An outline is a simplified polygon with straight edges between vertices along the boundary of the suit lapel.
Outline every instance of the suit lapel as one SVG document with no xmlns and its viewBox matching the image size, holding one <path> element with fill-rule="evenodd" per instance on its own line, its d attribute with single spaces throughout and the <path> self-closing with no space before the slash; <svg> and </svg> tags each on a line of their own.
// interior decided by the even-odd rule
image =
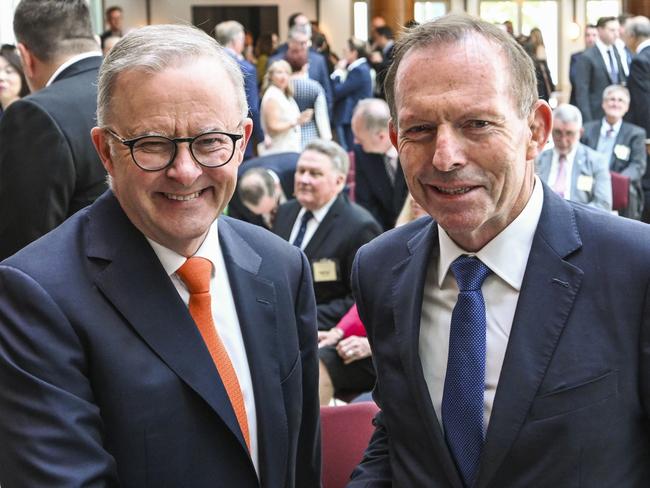
<svg viewBox="0 0 650 488">
<path fill-rule="evenodd" d="M 288 450 L 288 437 L 287 422 L 279 419 L 287 419 L 283 401 L 278 400 L 283 397 L 279 367 L 277 344 L 277 321 L 276 296 L 274 282 L 259 275 L 262 258 L 256 253 L 239 233 L 235 231 L 228 220 L 221 218 L 219 225 L 219 235 L 230 284 L 245 345 L 252 379 L 256 405 L 258 441 L 261 481 L 264 486 L 281 486 L 284 482 L 283 473 L 278 471 L 277 466 L 287 466 Z M 281 476 L 277 479 L 268 478 L 274 474 Z"/>
<path fill-rule="evenodd" d="M 453 487 L 462 488 L 462 483 L 445 441 L 440 424 L 434 409 L 423 372 L 419 354 L 420 326 L 423 293 L 413 293 L 413 290 L 424 290 L 425 282 L 429 261 L 432 257 L 439 253 L 437 225 L 433 221 L 408 241 L 409 256 L 392 268 L 392 280 L 394 284 L 392 292 L 395 329 L 401 357 L 409 387 L 415 400 L 414 404 L 419 408 L 422 420 L 421 424 L 431 439 L 434 450 L 430 455 L 439 460 Z"/>
<path fill-rule="evenodd" d="M 522 428 L 532 403 L 541 384 L 581 285 L 583 272 L 568 261 L 568 257 L 582 246 L 572 207 L 555 195 L 544 185 L 544 205 L 529 257 L 494 402 L 476 487 L 485 487 L 499 468 Z"/>
<path fill-rule="evenodd" d="M 298 214 L 301 208 L 296 199 L 286 203 L 284 208 L 280 210 L 276 218 L 273 230 L 277 235 L 288 241 L 290 237 L 292 229 Z"/>
<path fill-rule="evenodd" d="M 107 193 L 89 216 L 91 229 L 88 238 L 88 257 L 104 259 L 108 262 L 104 269 L 96 276 L 95 282 L 104 295 L 124 317 L 136 332 L 172 371 L 210 405 L 237 438 L 245 451 L 246 446 L 225 389 L 203 340 L 187 309 L 154 252 L 144 237 L 130 222 L 111 193 Z"/>
<path fill-rule="evenodd" d="M 344 205 L 346 205 L 345 197 L 341 194 L 339 194 L 320 224 L 304 250 L 305 254 L 309 257 L 315 255 L 320 247 L 325 241 L 330 231 L 334 226 L 339 215 Z"/>
</svg>

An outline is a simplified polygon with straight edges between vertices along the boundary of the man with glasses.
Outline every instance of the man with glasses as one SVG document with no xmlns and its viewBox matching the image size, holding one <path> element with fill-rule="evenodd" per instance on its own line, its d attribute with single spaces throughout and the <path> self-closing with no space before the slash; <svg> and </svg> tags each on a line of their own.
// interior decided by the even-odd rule
<svg viewBox="0 0 650 488">
<path fill-rule="evenodd" d="M 587 146 L 580 143 L 580 138 L 582 134 L 582 118 L 579 109 L 569 104 L 561 104 L 553 111 L 553 124 L 552 137 L 554 144 L 554 148 L 546 150 L 540 154 L 536 162 L 536 171 L 542 181 L 546 183 L 559 195 L 565 199 L 585 204 L 608 211 L 612 211 L 612 194 L 611 181 L 608 162 L 605 157 Z"/>
<path fill-rule="evenodd" d="M 0 446 L 1 486 L 77 486 L 318 487 L 320 470 L 315 307 L 309 265 L 300 251 L 262 228 L 220 216 L 235 189 L 236 175 L 252 130 L 240 68 L 214 40 L 195 28 L 166 25 L 135 30 L 118 43 L 105 60 L 99 75 L 97 127 L 92 129 L 92 139 L 109 176 L 110 191 L 52 233 L 0 265 Z"/>
</svg>

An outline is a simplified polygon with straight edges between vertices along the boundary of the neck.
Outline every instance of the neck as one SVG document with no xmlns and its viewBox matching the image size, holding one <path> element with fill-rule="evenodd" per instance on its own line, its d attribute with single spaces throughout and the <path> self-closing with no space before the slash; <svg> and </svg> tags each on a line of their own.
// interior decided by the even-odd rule
<svg viewBox="0 0 650 488">
<path fill-rule="evenodd" d="M 12 103 L 19 99 L 19 97 L 17 96 L 7 96 L 9 97 L 4 97 L 0 98 L 0 107 L 1 105 L 3 111 L 7 109 Z"/>
<path fill-rule="evenodd" d="M 605 119 L 607 123 L 611 126 L 614 126 L 618 121 L 618 119 L 613 117 L 605 116 Z"/>
</svg>

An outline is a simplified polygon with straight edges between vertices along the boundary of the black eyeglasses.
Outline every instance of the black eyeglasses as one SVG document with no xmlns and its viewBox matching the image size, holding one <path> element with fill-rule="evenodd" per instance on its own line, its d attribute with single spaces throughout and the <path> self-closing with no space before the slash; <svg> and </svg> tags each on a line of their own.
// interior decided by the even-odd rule
<svg viewBox="0 0 650 488">
<path fill-rule="evenodd" d="M 133 160 L 138 167 L 145 171 L 158 171 L 169 167 L 173 162 L 177 153 L 178 143 L 189 143 L 190 152 L 194 160 L 199 164 L 205 167 L 212 168 L 223 166 L 231 160 L 234 154 L 237 142 L 244 137 L 240 134 L 234 134 L 218 131 L 208 131 L 195 137 L 181 138 L 170 138 L 158 135 L 147 135 L 129 139 L 124 139 L 110 129 L 104 129 L 121 143 L 129 148 Z"/>
</svg>

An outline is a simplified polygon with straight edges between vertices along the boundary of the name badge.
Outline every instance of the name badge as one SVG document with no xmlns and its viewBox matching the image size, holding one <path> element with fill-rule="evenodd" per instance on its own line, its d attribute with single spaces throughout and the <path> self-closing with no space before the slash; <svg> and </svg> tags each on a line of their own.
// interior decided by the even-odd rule
<svg viewBox="0 0 650 488">
<path fill-rule="evenodd" d="M 626 161 L 629 159 L 630 155 L 630 149 L 628 146 L 622 145 L 619 144 L 614 147 L 614 153 L 617 158 Z"/>
<path fill-rule="evenodd" d="M 338 277 L 337 266 L 335 261 L 331 259 L 322 259 L 312 263 L 312 271 L 314 282 L 325 282 L 338 281 Z"/>
<path fill-rule="evenodd" d="M 578 190 L 586 192 L 590 192 L 592 191 L 593 183 L 593 177 L 588 175 L 579 175 L 577 181 L 577 185 L 576 185 Z"/>
</svg>

